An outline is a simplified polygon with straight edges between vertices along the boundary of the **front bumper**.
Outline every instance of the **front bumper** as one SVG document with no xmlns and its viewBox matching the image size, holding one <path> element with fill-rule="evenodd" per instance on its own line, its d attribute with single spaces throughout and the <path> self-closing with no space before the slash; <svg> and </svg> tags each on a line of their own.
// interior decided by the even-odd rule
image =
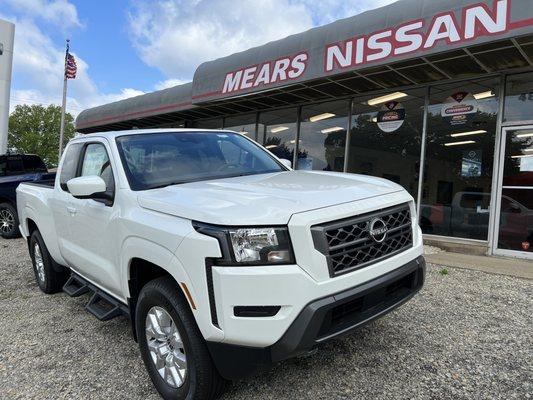
<svg viewBox="0 0 533 400">
<path fill-rule="evenodd" d="M 218 371 L 225 379 L 236 380 L 268 366 L 275 362 L 302 354 L 323 342 L 353 331 L 386 314 L 410 299 L 422 288 L 425 277 L 425 259 L 421 256 L 398 268 L 358 286 L 313 301 L 305 306 L 279 340 L 271 346 L 261 348 L 207 341 L 207 344 Z"/>
</svg>

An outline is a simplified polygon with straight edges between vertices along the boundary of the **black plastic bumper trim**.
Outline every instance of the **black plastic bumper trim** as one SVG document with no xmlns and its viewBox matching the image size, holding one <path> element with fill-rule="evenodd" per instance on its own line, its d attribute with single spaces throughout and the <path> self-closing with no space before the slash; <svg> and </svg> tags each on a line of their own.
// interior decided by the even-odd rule
<svg viewBox="0 0 533 400">
<path fill-rule="evenodd" d="M 282 306 L 234 306 L 234 316 L 238 317 L 249 318 L 253 318 L 253 317 L 257 318 L 272 317 L 278 313 Z"/>
<path fill-rule="evenodd" d="M 423 257 L 418 258 L 391 272 L 356 287 L 328 297 L 313 302 L 306 306 L 279 341 L 272 346 L 272 355 L 273 361 L 279 361 L 306 352 L 319 343 L 350 332 L 361 327 L 386 314 L 410 299 L 421 289 L 425 278 L 425 261 Z M 327 312 L 336 306 L 348 301 L 368 294 L 401 279 L 419 269 L 416 284 L 409 293 L 391 304 L 387 304 L 385 308 L 369 310 L 362 320 L 358 320 L 355 324 L 325 336 L 319 334 Z"/>
<path fill-rule="evenodd" d="M 220 329 L 218 322 L 218 318 L 216 308 L 216 304 L 214 291 L 213 280 L 213 260 L 208 258 L 206 261 L 206 277 L 208 293 L 210 310 L 212 324 L 216 327 Z"/>
<path fill-rule="evenodd" d="M 213 360 L 221 376 L 230 380 L 236 380 L 252 374 L 271 365 L 272 363 L 306 353 L 318 344 L 353 331 L 388 313 L 409 300 L 422 288 L 425 278 L 425 259 L 421 256 L 416 259 L 384 275 L 355 287 L 311 302 L 303 309 L 284 334 L 275 344 L 269 347 L 259 348 L 226 344 L 208 341 L 207 344 Z M 384 290 L 410 275 L 414 278 L 409 288 L 403 291 L 401 297 L 392 297 L 386 301 L 376 305 L 360 313 L 354 323 L 348 326 L 344 326 L 325 335 L 321 331 L 327 316 L 334 308 L 364 296 L 371 299 L 374 294 Z"/>
</svg>

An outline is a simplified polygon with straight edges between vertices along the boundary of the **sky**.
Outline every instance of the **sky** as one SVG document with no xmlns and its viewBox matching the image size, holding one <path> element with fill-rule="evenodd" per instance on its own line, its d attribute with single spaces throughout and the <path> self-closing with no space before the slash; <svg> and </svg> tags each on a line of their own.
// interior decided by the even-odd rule
<svg viewBox="0 0 533 400">
<path fill-rule="evenodd" d="M 221 57 L 368 10 L 389 4 L 396 0 L 149 0 L 0 0 L 0 18 L 16 23 L 14 59 L 11 93 L 11 110 L 18 104 L 61 104 L 65 39 L 71 40 L 71 52 L 78 62 L 78 77 L 69 81 L 67 110 L 75 116 L 84 109 L 191 81 L 196 67 L 203 62 Z"/>
</svg>

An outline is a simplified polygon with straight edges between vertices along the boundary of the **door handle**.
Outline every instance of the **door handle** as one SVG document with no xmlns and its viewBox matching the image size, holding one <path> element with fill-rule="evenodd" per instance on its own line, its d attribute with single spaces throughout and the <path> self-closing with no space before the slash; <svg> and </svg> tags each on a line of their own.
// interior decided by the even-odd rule
<svg viewBox="0 0 533 400">
<path fill-rule="evenodd" d="M 73 207 L 67 207 L 67 211 L 73 216 L 77 213 L 77 209 Z"/>
</svg>

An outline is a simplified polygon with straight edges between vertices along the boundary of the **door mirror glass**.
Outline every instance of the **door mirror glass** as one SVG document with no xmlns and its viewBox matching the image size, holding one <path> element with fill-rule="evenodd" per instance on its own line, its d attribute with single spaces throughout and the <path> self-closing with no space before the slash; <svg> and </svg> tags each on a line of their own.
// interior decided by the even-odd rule
<svg viewBox="0 0 533 400">
<path fill-rule="evenodd" d="M 510 209 L 509 211 L 513 213 L 521 213 L 521 209 L 517 204 L 513 203 L 510 205 Z"/>
<path fill-rule="evenodd" d="M 83 176 L 71 179 L 67 182 L 68 190 L 74 197 L 82 199 L 87 198 L 102 198 L 106 191 L 106 183 L 101 177 L 92 175 L 94 176 Z"/>
<path fill-rule="evenodd" d="M 289 168 L 292 168 L 292 162 L 286 159 L 281 159 L 279 160 L 285 167 Z"/>
</svg>

